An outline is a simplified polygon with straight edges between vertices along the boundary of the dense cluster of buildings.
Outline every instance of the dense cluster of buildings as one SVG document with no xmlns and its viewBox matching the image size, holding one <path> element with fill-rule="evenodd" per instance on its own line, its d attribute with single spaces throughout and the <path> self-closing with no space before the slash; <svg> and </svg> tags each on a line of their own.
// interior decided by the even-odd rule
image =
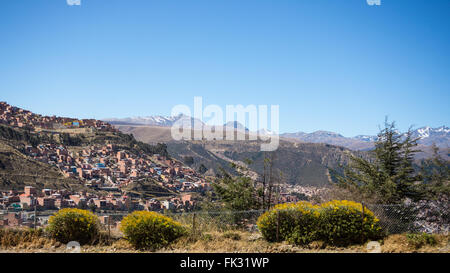
<svg viewBox="0 0 450 273">
<path fill-rule="evenodd" d="M 50 215 L 56 210 L 64 208 L 82 208 L 107 213 L 114 212 L 139 210 L 162 211 L 188 211 L 194 209 L 197 201 L 192 194 L 196 192 L 202 193 L 211 190 L 210 182 L 204 177 L 191 168 L 186 166 L 179 162 L 161 155 L 137 154 L 121 146 L 113 144 L 93 145 L 85 147 L 68 147 L 62 144 L 46 143 L 33 146 L 24 146 L 24 153 L 35 160 L 57 167 L 65 177 L 80 180 L 85 186 L 101 190 L 89 192 L 72 192 L 68 190 L 54 189 L 45 189 L 39 190 L 30 186 L 26 186 L 23 191 L 8 191 L 0 192 L 0 226 L 31 226 L 44 225 L 49 217 L 41 217 L 34 219 L 36 211 Z M 41 116 L 20 108 L 14 107 L 4 102 L 0 102 L 0 123 L 15 127 L 27 128 L 32 131 L 82 128 L 91 128 L 96 130 L 116 132 L 115 128 L 103 121 L 87 119 L 80 120 L 70 118 Z M 128 189 L 137 183 L 148 182 L 148 180 L 157 183 L 164 194 L 169 193 L 168 197 L 160 199 L 147 198 L 131 193 Z M 279 202 L 294 202 L 298 201 L 297 197 L 289 193 L 281 193 Z"/>
<path fill-rule="evenodd" d="M 304 196 L 308 198 L 310 198 L 314 196 L 319 196 L 323 194 L 329 190 L 328 188 L 324 187 L 305 186 L 295 185 L 287 184 L 289 185 L 283 185 L 283 191 L 286 192 L 285 196 L 290 196 L 299 194 Z"/>
<path fill-rule="evenodd" d="M 14 127 L 27 128 L 31 130 L 56 129 L 67 128 L 94 128 L 101 131 L 117 131 L 114 127 L 108 123 L 100 120 L 90 119 L 84 119 L 80 120 L 72 118 L 49 116 L 44 116 L 16 107 L 10 105 L 5 102 L 0 102 L 0 123 L 6 124 Z"/>
<path fill-rule="evenodd" d="M 23 191 L 8 191 L 0 192 L 0 223 L 0 227 L 10 227 L 27 226 L 32 227 L 45 225 L 53 211 L 65 208 L 76 208 L 89 209 L 99 213 L 113 213 L 123 211 L 128 212 L 133 210 L 166 211 L 183 211 L 191 209 L 196 205 L 196 201 L 192 194 L 184 194 L 165 200 L 133 198 L 126 194 L 118 193 L 111 193 L 105 196 L 100 195 L 84 191 L 80 192 L 73 192 L 66 190 L 56 190 L 48 189 L 38 190 L 31 186 L 25 186 Z M 36 223 L 34 220 L 35 215 L 39 215 L 36 218 Z"/>
<path fill-rule="evenodd" d="M 210 184 L 200 175 L 194 170 L 189 167 L 184 166 L 177 161 L 158 155 L 135 155 L 128 151 L 118 149 L 118 147 L 112 144 L 87 147 L 79 151 L 69 151 L 64 145 L 48 144 L 42 144 L 35 147 L 29 146 L 25 147 L 26 154 L 34 159 L 57 167 L 61 170 L 65 177 L 70 177 L 80 179 L 87 186 L 113 191 L 119 191 L 133 182 L 143 179 L 151 178 L 162 186 L 175 192 L 202 192 L 210 189 Z"/>
</svg>

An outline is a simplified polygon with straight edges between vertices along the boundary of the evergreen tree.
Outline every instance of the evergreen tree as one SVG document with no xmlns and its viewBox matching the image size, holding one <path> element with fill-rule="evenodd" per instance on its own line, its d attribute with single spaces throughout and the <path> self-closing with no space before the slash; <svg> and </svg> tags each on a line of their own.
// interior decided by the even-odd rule
<svg viewBox="0 0 450 273">
<path fill-rule="evenodd" d="M 388 203 L 395 203 L 399 202 L 405 198 L 410 198 L 415 200 L 421 197 L 419 188 L 415 183 L 420 180 L 420 176 L 416 175 L 413 165 L 413 158 L 415 153 L 420 151 L 416 149 L 418 139 L 413 139 L 411 127 L 404 136 L 396 130 L 394 122 L 390 123 L 386 120 L 384 125 L 384 129 L 381 130 L 376 141 L 372 160 L 367 160 L 361 157 L 351 156 L 351 161 L 350 166 L 346 167 L 344 171 L 344 176 L 337 176 L 339 185 L 352 188 L 369 197 L 375 199 L 379 202 Z"/>
<path fill-rule="evenodd" d="M 226 209 L 234 211 L 242 211 L 254 209 L 258 209 L 258 203 L 256 191 L 253 185 L 252 180 L 248 177 L 242 176 L 232 177 L 230 174 L 223 170 L 221 170 L 222 172 L 221 178 L 218 182 L 213 184 L 214 191 L 218 198 L 223 201 Z"/>
<path fill-rule="evenodd" d="M 430 158 L 422 160 L 421 165 L 421 173 L 424 179 L 423 190 L 428 198 L 432 199 L 444 196 L 450 197 L 450 162 L 442 158 L 439 153 L 439 148 L 433 144 L 433 156 Z"/>
</svg>

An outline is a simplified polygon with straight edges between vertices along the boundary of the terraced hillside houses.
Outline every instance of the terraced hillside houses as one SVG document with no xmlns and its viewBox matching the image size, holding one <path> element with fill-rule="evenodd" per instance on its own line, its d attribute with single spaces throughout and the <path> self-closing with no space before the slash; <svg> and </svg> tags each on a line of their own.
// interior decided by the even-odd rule
<svg viewBox="0 0 450 273">
<path fill-rule="evenodd" d="M 80 119 L 52 116 L 43 116 L 24 109 L 12 106 L 5 102 L 0 102 L 0 123 L 6 124 L 14 127 L 25 128 L 32 130 L 36 130 L 72 128 L 94 128 L 101 131 L 117 131 L 114 127 L 108 123 L 100 120 L 90 119 Z"/>
</svg>

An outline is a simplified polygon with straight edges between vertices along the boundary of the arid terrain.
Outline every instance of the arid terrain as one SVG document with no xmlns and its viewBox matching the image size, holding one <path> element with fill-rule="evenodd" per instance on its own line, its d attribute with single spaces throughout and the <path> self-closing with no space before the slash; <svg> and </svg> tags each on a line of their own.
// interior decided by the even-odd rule
<svg viewBox="0 0 450 273">
<path fill-rule="evenodd" d="M 326 246 L 321 242 L 313 242 L 306 246 L 302 247 L 290 245 L 285 242 L 279 243 L 270 243 L 266 241 L 258 234 L 240 231 L 223 233 L 217 232 L 204 233 L 196 238 L 183 237 L 164 248 L 155 251 L 159 253 L 182 253 L 186 252 L 193 253 L 288 253 L 362 253 L 375 252 L 375 250 L 368 248 L 368 244 L 345 247 L 336 247 Z M 432 246 L 426 245 L 417 248 L 410 244 L 404 233 L 403 234 L 391 235 L 380 241 L 381 253 L 450 253 L 450 237 L 447 235 L 436 235 L 437 239 L 437 244 Z M 47 253 L 72 252 L 72 250 L 67 249 L 65 245 L 50 239 L 41 237 L 19 243 L 18 245 L 5 248 L 0 245 L 0 253 Z M 136 250 L 124 239 L 116 238 L 109 243 L 105 242 L 97 245 L 81 246 L 81 252 L 86 253 L 120 253 L 153 252 Z"/>
</svg>

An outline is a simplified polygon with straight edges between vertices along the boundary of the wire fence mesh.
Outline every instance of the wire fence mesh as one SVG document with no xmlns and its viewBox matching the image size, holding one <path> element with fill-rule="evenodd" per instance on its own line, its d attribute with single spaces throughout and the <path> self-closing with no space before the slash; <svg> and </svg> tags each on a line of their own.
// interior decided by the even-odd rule
<svg viewBox="0 0 450 273">
<path fill-rule="evenodd" d="M 258 232 L 256 224 L 258 217 L 263 214 L 266 210 L 250 210 L 246 211 L 204 211 L 181 213 L 170 213 L 166 215 L 176 220 L 191 227 L 192 227 L 193 232 L 224 231 L 239 229 L 243 229 L 250 232 Z"/>
<path fill-rule="evenodd" d="M 399 204 L 370 204 L 366 205 L 380 220 L 379 224 L 388 234 L 395 234 L 409 232 L 421 232 L 441 234 L 448 234 L 450 227 L 450 221 L 449 204 L 439 204 L 431 202 L 423 202 L 421 203 Z"/>
<path fill-rule="evenodd" d="M 450 204 L 441 204 L 430 202 L 424 202 L 420 203 L 400 204 L 364 204 L 365 209 L 371 210 L 379 220 L 380 227 L 387 233 L 392 234 L 422 232 L 437 234 L 448 234 L 450 230 Z M 258 232 L 257 219 L 267 210 L 249 210 L 245 211 L 202 211 L 180 212 L 161 212 L 186 226 L 191 227 L 193 232 L 225 231 L 238 229 L 250 232 Z M 111 215 L 114 221 L 118 221 L 128 213 L 114 214 L 105 213 L 104 215 Z"/>
<path fill-rule="evenodd" d="M 365 208 L 371 210 L 379 220 L 379 224 L 386 233 L 391 234 L 422 232 L 437 234 L 448 234 L 450 230 L 450 203 L 441 203 L 430 201 L 424 201 L 419 203 L 399 204 L 364 204 Z M 198 232 L 198 233 L 214 231 L 243 230 L 251 232 L 258 232 L 257 220 L 266 210 L 225 211 L 202 211 L 176 212 L 162 211 L 161 213 L 174 219 L 191 228 L 193 232 Z M 120 212 L 105 211 L 96 213 L 102 220 L 102 226 L 106 229 L 119 229 L 120 221 L 130 212 Z M 38 212 L 36 217 L 43 227 L 48 221 L 48 217 L 57 211 L 51 212 Z M 33 212 L 27 212 L 28 218 L 33 218 Z M 104 216 L 108 216 L 105 221 Z"/>
</svg>

